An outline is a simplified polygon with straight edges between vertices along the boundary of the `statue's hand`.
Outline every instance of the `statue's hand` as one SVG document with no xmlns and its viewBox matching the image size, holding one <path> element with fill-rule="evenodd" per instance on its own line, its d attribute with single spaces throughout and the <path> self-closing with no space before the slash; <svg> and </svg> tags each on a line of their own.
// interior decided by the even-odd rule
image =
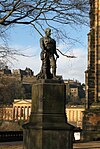
<svg viewBox="0 0 100 149">
<path fill-rule="evenodd" d="M 59 57 L 58 53 L 57 55 L 56 55 L 58 59 Z"/>
</svg>

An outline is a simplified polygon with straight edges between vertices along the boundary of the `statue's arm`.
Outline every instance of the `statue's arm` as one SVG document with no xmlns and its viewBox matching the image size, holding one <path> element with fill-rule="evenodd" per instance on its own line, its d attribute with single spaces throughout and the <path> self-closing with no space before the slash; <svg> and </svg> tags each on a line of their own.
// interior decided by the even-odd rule
<svg viewBox="0 0 100 149">
<path fill-rule="evenodd" d="M 43 52 L 45 49 L 43 38 L 41 38 L 40 41 L 40 46 Z"/>
<path fill-rule="evenodd" d="M 58 53 L 57 55 L 56 45 L 56 41 L 54 39 L 54 53 L 57 57 L 58 59 L 59 57 Z"/>
</svg>

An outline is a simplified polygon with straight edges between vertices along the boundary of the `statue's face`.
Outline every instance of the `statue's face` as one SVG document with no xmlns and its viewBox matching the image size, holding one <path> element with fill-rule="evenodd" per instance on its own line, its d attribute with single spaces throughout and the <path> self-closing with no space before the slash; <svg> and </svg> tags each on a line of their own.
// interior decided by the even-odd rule
<svg viewBox="0 0 100 149">
<path fill-rule="evenodd" d="M 51 29 L 46 29 L 46 33 L 45 31 L 47 37 L 49 37 L 51 34 Z"/>
</svg>

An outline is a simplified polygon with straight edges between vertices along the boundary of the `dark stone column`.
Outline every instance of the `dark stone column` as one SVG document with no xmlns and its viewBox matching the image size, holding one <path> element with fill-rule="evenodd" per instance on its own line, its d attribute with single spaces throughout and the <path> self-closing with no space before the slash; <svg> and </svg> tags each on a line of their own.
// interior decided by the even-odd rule
<svg viewBox="0 0 100 149">
<path fill-rule="evenodd" d="M 63 82 L 55 80 L 38 80 L 37 82 L 33 84 L 32 91 L 32 109 L 30 118 L 29 123 L 23 125 L 24 131 L 24 149 L 68 149 L 72 149 L 73 147 L 73 126 L 67 123 L 65 112 L 65 106 L 64 108 L 65 98 L 65 86 Z"/>
</svg>

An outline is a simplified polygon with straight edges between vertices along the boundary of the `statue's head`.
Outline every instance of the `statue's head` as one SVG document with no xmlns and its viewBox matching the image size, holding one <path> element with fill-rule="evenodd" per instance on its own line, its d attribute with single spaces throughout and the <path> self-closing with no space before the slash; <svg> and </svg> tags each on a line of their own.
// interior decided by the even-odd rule
<svg viewBox="0 0 100 149">
<path fill-rule="evenodd" d="M 51 34 L 51 29 L 50 28 L 46 28 L 45 31 L 46 36 L 49 37 Z"/>
</svg>

